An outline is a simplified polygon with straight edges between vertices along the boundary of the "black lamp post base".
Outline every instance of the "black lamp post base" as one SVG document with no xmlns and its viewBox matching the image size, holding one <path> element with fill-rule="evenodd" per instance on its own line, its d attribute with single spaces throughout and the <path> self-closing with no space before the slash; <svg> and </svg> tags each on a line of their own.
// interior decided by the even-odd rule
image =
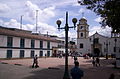
<svg viewBox="0 0 120 79">
<path fill-rule="evenodd" d="M 65 70 L 64 74 L 63 79 L 70 79 L 69 73 L 68 70 Z"/>
<path fill-rule="evenodd" d="M 69 75 L 68 74 L 64 74 L 63 79 L 70 79 Z"/>
</svg>

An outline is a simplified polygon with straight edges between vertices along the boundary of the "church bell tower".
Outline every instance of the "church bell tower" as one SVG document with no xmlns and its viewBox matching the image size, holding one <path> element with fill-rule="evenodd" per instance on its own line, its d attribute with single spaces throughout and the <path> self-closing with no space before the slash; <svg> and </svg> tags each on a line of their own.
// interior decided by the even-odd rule
<svg viewBox="0 0 120 79">
<path fill-rule="evenodd" d="M 88 26 L 87 21 L 84 17 L 80 19 L 79 22 L 77 29 L 77 39 L 83 39 L 88 38 L 89 34 L 89 24 Z"/>
<path fill-rule="evenodd" d="M 89 24 L 88 26 L 87 21 L 84 17 L 80 19 L 78 24 L 77 27 L 77 52 L 83 55 L 86 53 L 89 53 L 90 48 L 89 39 Z"/>
</svg>

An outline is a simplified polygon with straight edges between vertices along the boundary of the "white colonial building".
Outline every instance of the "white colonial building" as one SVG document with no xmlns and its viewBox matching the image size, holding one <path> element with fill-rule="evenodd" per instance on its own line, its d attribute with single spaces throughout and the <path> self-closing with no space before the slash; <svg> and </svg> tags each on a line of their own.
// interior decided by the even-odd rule
<svg viewBox="0 0 120 79">
<path fill-rule="evenodd" d="M 45 56 L 45 55 L 49 57 L 50 55 L 51 57 L 54 51 L 53 48 L 59 47 L 58 46 L 58 45 L 60 41 L 52 38 L 37 34 L 32 34 L 32 32 L 30 31 L 22 30 L 13 28 L 9 28 L 1 27 L 0 25 L 0 58 L 29 58 L 35 56 L 33 55 L 38 55 L 38 57 L 40 57 Z"/>
<path fill-rule="evenodd" d="M 98 33 L 97 32 L 91 36 L 89 36 L 89 25 L 87 24 L 87 20 L 85 18 L 81 18 L 79 21 L 79 23 L 77 29 L 77 50 L 75 50 L 79 53 L 84 54 L 82 55 L 89 53 L 93 53 L 93 49 L 96 50 L 98 50 L 100 53 L 100 55 L 104 55 L 109 54 L 107 55 L 116 54 L 114 53 L 119 52 L 120 54 L 120 33 L 112 32 L 111 33 L 111 37 L 108 37 L 101 35 Z"/>
</svg>

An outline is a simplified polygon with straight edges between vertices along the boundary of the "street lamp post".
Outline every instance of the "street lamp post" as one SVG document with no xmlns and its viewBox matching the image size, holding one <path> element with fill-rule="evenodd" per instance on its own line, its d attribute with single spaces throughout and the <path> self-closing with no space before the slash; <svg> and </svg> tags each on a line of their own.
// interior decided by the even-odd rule
<svg viewBox="0 0 120 79">
<path fill-rule="evenodd" d="M 66 22 L 65 27 L 60 27 L 61 23 L 60 19 L 59 21 L 58 19 L 56 22 L 58 26 L 59 31 L 61 29 L 65 29 L 65 43 L 66 41 L 65 46 L 65 70 L 64 74 L 63 79 L 70 79 L 69 73 L 68 70 L 68 34 L 69 28 L 75 28 L 76 27 L 77 19 L 75 18 L 72 19 L 72 21 L 74 25 L 75 26 L 69 27 L 68 24 L 68 12 L 66 12 Z"/>
<path fill-rule="evenodd" d="M 114 39 L 115 43 L 114 52 L 116 52 L 116 45 L 117 39 L 115 37 L 115 41 Z"/>
<path fill-rule="evenodd" d="M 106 59 L 108 59 L 108 40 L 106 43 Z"/>
<path fill-rule="evenodd" d="M 93 55 L 92 56 L 94 60 L 95 52 L 95 33 L 93 36 Z"/>
</svg>

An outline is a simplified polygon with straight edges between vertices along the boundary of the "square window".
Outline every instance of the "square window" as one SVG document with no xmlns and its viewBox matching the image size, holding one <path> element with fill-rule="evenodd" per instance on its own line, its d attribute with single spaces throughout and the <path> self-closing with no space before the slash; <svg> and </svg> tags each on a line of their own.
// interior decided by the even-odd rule
<svg viewBox="0 0 120 79">
<path fill-rule="evenodd" d="M 80 48 L 83 48 L 83 44 L 81 42 L 80 44 Z"/>
</svg>

